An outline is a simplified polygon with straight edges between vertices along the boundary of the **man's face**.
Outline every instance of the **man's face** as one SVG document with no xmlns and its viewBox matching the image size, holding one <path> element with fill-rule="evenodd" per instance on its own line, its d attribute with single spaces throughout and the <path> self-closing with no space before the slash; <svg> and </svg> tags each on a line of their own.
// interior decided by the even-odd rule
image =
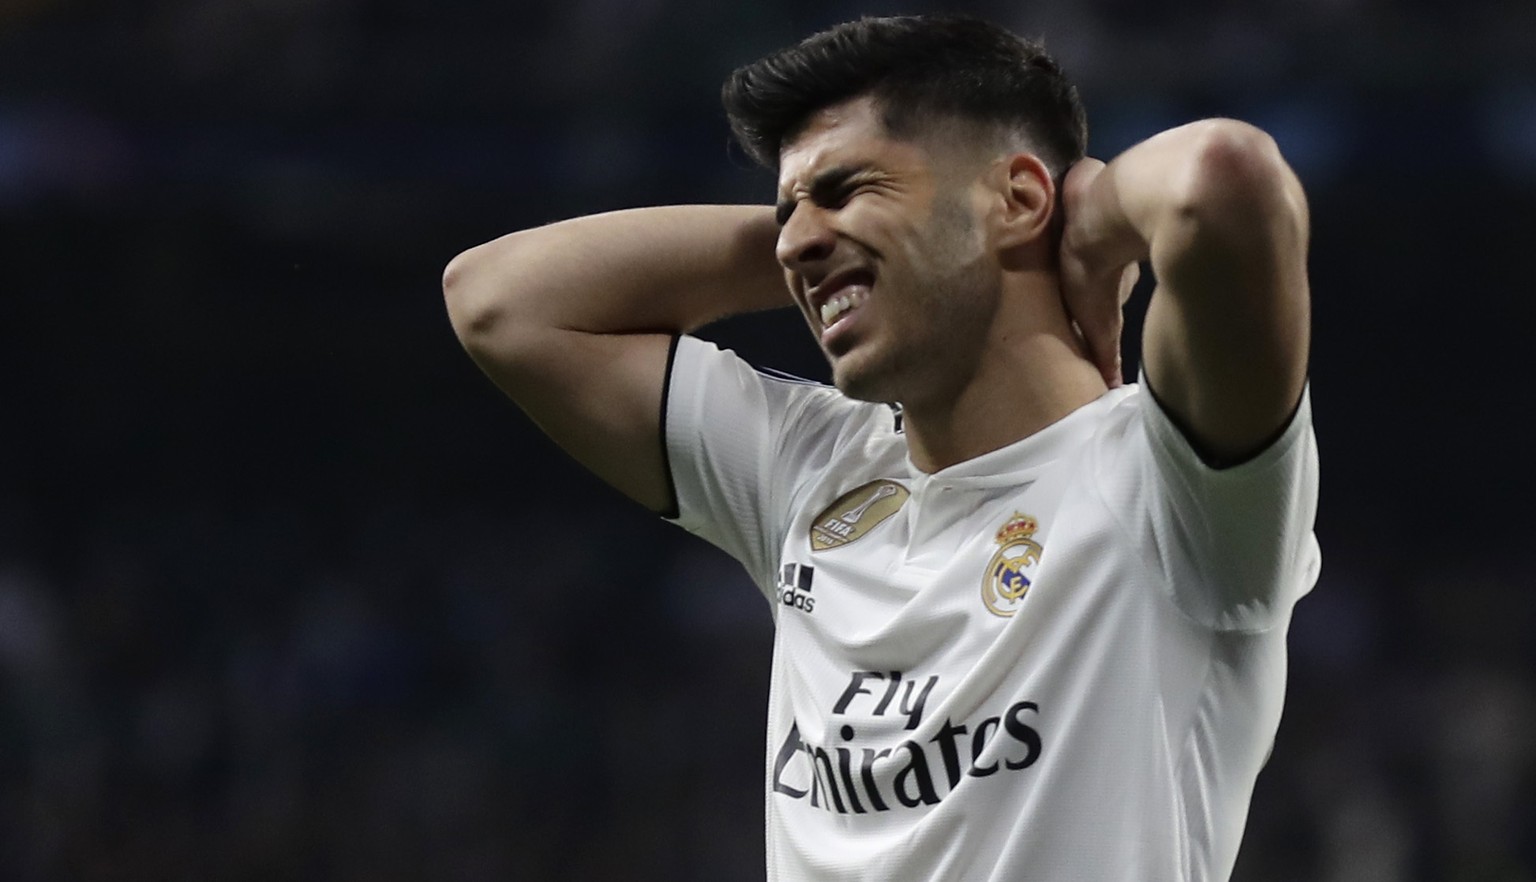
<svg viewBox="0 0 1536 882">
<path fill-rule="evenodd" d="M 971 372 L 999 299 L 1001 272 L 983 231 L 979 167 L 963 158 L 938 155 L 918 141 L 890 137 L 871 98 L 859 98 L 822 110 L 780 153 L 778 256 L 792 293 L 832 365 L 834 382 L 846 394 L 857 399 L 921 404 L 953 393 Z"/>
</svg>

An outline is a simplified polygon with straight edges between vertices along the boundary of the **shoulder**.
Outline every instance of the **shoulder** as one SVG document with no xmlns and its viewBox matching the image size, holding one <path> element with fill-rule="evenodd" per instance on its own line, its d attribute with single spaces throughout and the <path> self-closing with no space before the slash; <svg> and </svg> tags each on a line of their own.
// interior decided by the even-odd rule
<svg viewBox="0 0 1536 882">
<path fill-rule="evenodd" d="M 734 352 L 698 338 L 682 336 L 674 347 L 665 406 L 669 431 L 683 431 L 706 438 L 750 434 L 762 456 L 777 462 L 789 473 L 828 467 L 838 456 L 853 455 L 876 439 L 899 440 L 899 414 L 889 405 L 851 400 L 831 386 L 774 369 L 751 365 Z"/>
<path fill-rule="evenodd" d="M 669 385 L 674 393 L 682 389 L 698 388 L 717 396 L 736 396 L 758 401 L 782 418 L 831 424 L 843 428 L 884 423 L 899 426 L 899 418 L 889 405 L 851 400 L 833 386 L 768 367 L 751 364 L 732 350 L 695 337 L 685 335 L 677 338 L 669 364 Z"/>
<path fill-rule="evenodd" d="M 1111 407 L 1088 449 L 1095 494 L 1120 526 L 1123 536 L 1152 567 L 1179 609 L 1190 619 L 1217 630 L 1261 631 L 1284 621 L 1294 601 L 1309 590 L 1317 575 L 1319 557 L 1312 531 L 1318 500 L 1318 455 L 1311 421 L 1310 390 L 1305 390 L 1295 411 L 1271 442 L 1242 462 L 1218 467 L 1206 461 L 1144 383 Z"/>
<path fill-rule="evenodd" d="M 1274 459 L 1299 446 L 1303 446 L 1313 435 L 1310 388 L 1306 386 L 1292 413 L 1270 440 L 1249 456 L 1237 462 L 1214 463 L 1205 458 L 1178 419 L 1160 400 L 1143 378 L 1142 382 L 1127 385 L 1111 391 L 1101 401 L 1104 405 L 1097 419 L 1092 448 L 1098 453 L 1113 456 L 1137 448 L 1151 449 L 1162 459 L 1167 459 L 1185 469 L 1213 474 L 1238 473 Z"/>
</svg>

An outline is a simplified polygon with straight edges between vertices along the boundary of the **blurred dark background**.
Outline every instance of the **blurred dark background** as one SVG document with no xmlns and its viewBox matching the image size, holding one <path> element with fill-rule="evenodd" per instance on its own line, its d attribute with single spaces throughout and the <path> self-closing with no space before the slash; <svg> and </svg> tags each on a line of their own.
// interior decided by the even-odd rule
<svg viewBox="0 0 1536 882">
<path fill-rule="evenodd" d="M 507 231 L 585 212 L 659 202 L 768 201 L 773 180 L 730 150 L 716 89 L 730 68 L 826 25 L 865 13 L 938 9 L 931 3 L 660 0 L 141 0 L 0 0 L 0 880 L 746 880 L 762 878 L 762 753 L 770 638 L 768 609 L 733 562 L 600 487 L 533 431 L 460 352 L 441 307 L 439 272 L 456 252 Z M 1263 0 L 1259 3 L 1045 0 L 957 5 L 1045 38 L 1082 84 L 1099 156 L 1199 115 L 1237 115 L 1272 131 L 1308 186 L 1314 215 L 1314 405 L 1323 458 L 1323 579 L 1295 613 L 1290 701 L 1273 758 L 1258 785 L 1237 881 L 1536 880 L 1536 619 L 1528 362 L 1536 239 L 1536 5 L 1526 0 Z M 823 370 L 799 321 L 781 316 L 730 322 L 714 334 L 756 361 L 811 376 Z"/>
</svg>

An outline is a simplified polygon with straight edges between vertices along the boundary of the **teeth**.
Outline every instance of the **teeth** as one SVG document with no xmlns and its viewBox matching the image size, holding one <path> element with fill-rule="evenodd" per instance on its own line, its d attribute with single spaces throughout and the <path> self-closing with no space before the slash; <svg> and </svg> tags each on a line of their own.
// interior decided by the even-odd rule
<svg viewBox="0 0 1536 882">
<path fill-rule="evenodd" d="M 864 302 L 868 296 L 868 290 L 863 285 L 851 287 L 827 300 L 821 307 L 820 312 L 821 321 L 824 328 L 829 328 L 838 321 L 847 313 Z"/>
</svg>

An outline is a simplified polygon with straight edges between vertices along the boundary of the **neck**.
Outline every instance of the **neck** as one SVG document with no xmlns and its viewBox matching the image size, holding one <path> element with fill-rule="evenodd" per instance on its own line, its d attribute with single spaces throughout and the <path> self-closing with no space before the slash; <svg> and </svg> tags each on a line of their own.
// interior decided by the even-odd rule
<svg viewBox="0 0 1536 882">
<path fill-rule="evenodd" d="M 987 335 L 974 369 L 961 382 L 918 401 L 904 402 L 904 424 L 912 463 L 929 474 L 1011 444 L 1036 433 L 1104 394 L 1108 387 L 1089 359 L 1059 304 L 1059 295 L 1054 286 L 1036 294 L 1036 304 L 1022 298 L 1010 301 L 1014 310 L 1004 310 Z"/>
</svg>

